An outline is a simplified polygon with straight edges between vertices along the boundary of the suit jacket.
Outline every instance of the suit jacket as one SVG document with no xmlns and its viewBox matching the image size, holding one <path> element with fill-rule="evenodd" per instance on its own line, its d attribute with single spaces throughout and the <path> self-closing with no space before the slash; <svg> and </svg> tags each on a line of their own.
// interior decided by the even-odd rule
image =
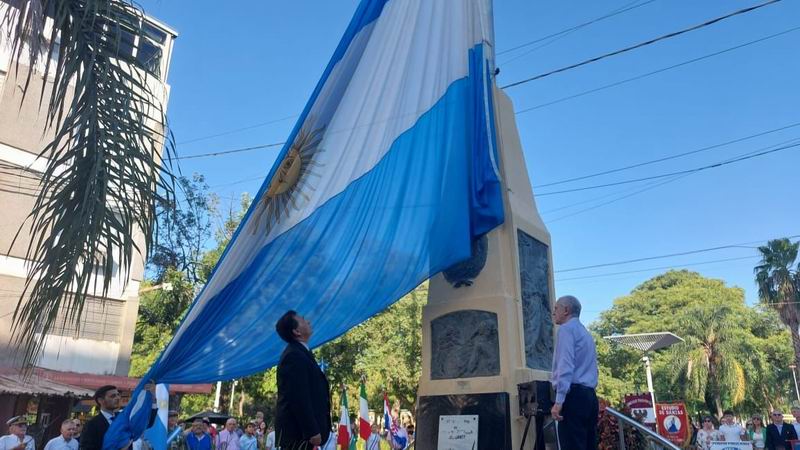
<svg viewBox="0 0 800 450">
<path fill-rule="evenodd" d="M 790 450 L 789 444 L 788 440 L 794 440 L 799 439 L 792 424 L 784 424 L 782 428 L 782 432 L 779 432 L 777 426 L 774 424 L 769 424 L 766 429 L 766 440 L 765 445 L 768 450 L 778 450 L 782 448 L 786 450 Z"/>
<path fill-rule="evenodd" d="M 110 425 L 107 419 L 100 413 L 87 422 L 81 434 L 79 443 L 80 447 L 80 450 L 102 450 L 104 437 L 109 428 Z M 148 428 L 153 425 L 157 416 L 157 409 L 152 409 L 148 425 Z"/>
<path fill-rule="evenodd" d="M 276 444 L 282 448 L 302 448 L 313 435 L 320 434 L 324 445 L 329 436 L 331 428 L 330 401 L 330 392 L 328 380 L 319 367 L 312 353 L 301 342 L 291 342 L 283 351 L 277 369 L 277 398 L 275 428 Z"/>
</svg>

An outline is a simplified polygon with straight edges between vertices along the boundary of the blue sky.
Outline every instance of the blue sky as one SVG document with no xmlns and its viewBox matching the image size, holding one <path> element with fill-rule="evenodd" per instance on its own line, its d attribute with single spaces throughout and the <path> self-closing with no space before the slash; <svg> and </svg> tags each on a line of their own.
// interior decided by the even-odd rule
<svg viewBox="0 0 800 450">
<path fill-rule="evenodd" d="M 579 271 L 558 272 L 572 268 L 800 234 L 797 175 L 800 164 L 799 147 L 673 180 L 658 187 L 640 183 L 536 198 L 552 236 L 557 295 L 574 294 L 583 300 L 586 319 L 591 320 L 642 281 L 669 268 L 725 259 L 729 260 L 688 267 L 746 290 L 748 303 L 757 301 L 751 270 L 758 260 L 755 249 L 744 247 Z M 685 152 L 800 122 L 799 30 L 748 47 L 599 92 L 517 115 L 517 121 L 533 186 Z M 295 115 L 302 109 L 356 7 L 356 0 L 239 1 L 230 3 L 201 0 L 148 0 L 141 2 L 146 11 L 179 31 L 169 76 L 171 91 L 169 115 L 181 156 L 280 142 L 288 135 Z M 800 3 L 784 1 L 754 12 L 616 57 L 506 90 L 517 111 L 635 76 L 799 26 Z M 500 86 L 699 23 L 755 3 L 746 1 L 653 0 L 637 8 L 561 37 L 498 56 Z M 542 1 L 500 0 L 495 2 L 496 47 L 499 52 L 573 26 L 632 4 L 628 1 Z M 256 192 L 280 148 L 276 147 L 224 156 L 181 161 L 184 173 L 200 172 L 224 202 L 234 202 L 242 192 Z M 535 194 L 667 173 L 715 163 L 800 137 L 800 126 L 687 157 L 570 184 L 534 189 Z M 208 139 L 195 139 L 268 122 L 272 123 Z M 510 61 L 515 56 L 546 43 L 543 47 Z M 652 189 L 620 199 L 648 186 Z M 639 272 L 607 276 L 610 272 Z"/>
</svg>

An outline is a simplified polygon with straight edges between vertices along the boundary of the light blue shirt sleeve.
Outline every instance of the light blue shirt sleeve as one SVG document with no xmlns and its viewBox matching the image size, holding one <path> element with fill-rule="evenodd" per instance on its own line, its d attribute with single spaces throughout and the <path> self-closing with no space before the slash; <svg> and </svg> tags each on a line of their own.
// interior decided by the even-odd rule
<svg viewBox="0 0 800 450">
<path fill-rule="evenodd" d="M 556 392 L 556 403 L 563 404 L 563 403 L 572 383 L 575 364 L 575 345 L 573 333 L 567 323 L 558 328 L 557 341 L 553 369 L 553 386 Z"/>
<path fill-rule="evenodd" d="M 556 403 L 564 403 L 566 397 L 570 390 L 571 385 L 578 384 L 595 389 L 598 381 L 598 373 L 596 351 L 594 340 L 590 334 L 577 318 L 572 318 L 558 328 L 556 348 L 554 354 L 552 375 L 551 380 L 556 393 Z"/>
</svg>

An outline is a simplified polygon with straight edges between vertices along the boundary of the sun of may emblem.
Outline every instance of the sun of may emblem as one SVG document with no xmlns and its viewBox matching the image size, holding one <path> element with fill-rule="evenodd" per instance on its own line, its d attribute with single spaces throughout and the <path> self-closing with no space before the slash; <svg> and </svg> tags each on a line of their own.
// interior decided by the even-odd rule
<svg viewBox="0 0 800 450">
<path fill-rule="evenodd" d="M 263 229 L 263 233 L 269 233 L 274 225 L 288 216 L 291 208 L 297 210 L 309 197 L 305 191 L 314 191 L 314 187 L 309 184 L 310 177 L 320 175 L 312 170 L 321 164 L 314 161 L 314 156 L 323 150 L 319 146 L 322 139 L 324 127 L 313 130 L 308 126 L 304 125 L 298 133 L 292 145 L 277 169 L 264 195 L 257 205 L 254 213 L 255 217 L 250 228 L 251 233 L 256 233 Z M 313 119 L 309 118 L 306 123 L 314 123 Z"/>
</svg>

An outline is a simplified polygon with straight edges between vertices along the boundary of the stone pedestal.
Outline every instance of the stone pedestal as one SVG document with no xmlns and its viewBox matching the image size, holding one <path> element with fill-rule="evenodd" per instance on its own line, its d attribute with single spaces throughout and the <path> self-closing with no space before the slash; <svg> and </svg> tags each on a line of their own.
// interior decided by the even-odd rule
<svg viewBox="0 0 800 450">
<path fill-rule="evenodd" d="M 473 259 L 467 263 L 473 273 L 485 257 L 485 264 L 479 274 L 470 281 L 459 276 L 457 267 L 435 277 L 430 282 L 428 303 L 423 312 L 422 371 L 418 396 L 416 449 L 421 450 L 437 450 L 439 415 L 479 414 L 478 450 L 515 450 L 520 448 L 526 419 L 519 415 L 518 383 L 548 379 L 551 371 L 554 337 L 551 309 L 554 298 L 550 243 L 550 236 L 537 212 L 520 143 L 511 101 L 502 91 L 495 90 L 500 168 L 504 190 L 505 223 L 473 245 Z M 533 449 L 536 432 L 532 424 L 524 448 Z"/>
</svg>

